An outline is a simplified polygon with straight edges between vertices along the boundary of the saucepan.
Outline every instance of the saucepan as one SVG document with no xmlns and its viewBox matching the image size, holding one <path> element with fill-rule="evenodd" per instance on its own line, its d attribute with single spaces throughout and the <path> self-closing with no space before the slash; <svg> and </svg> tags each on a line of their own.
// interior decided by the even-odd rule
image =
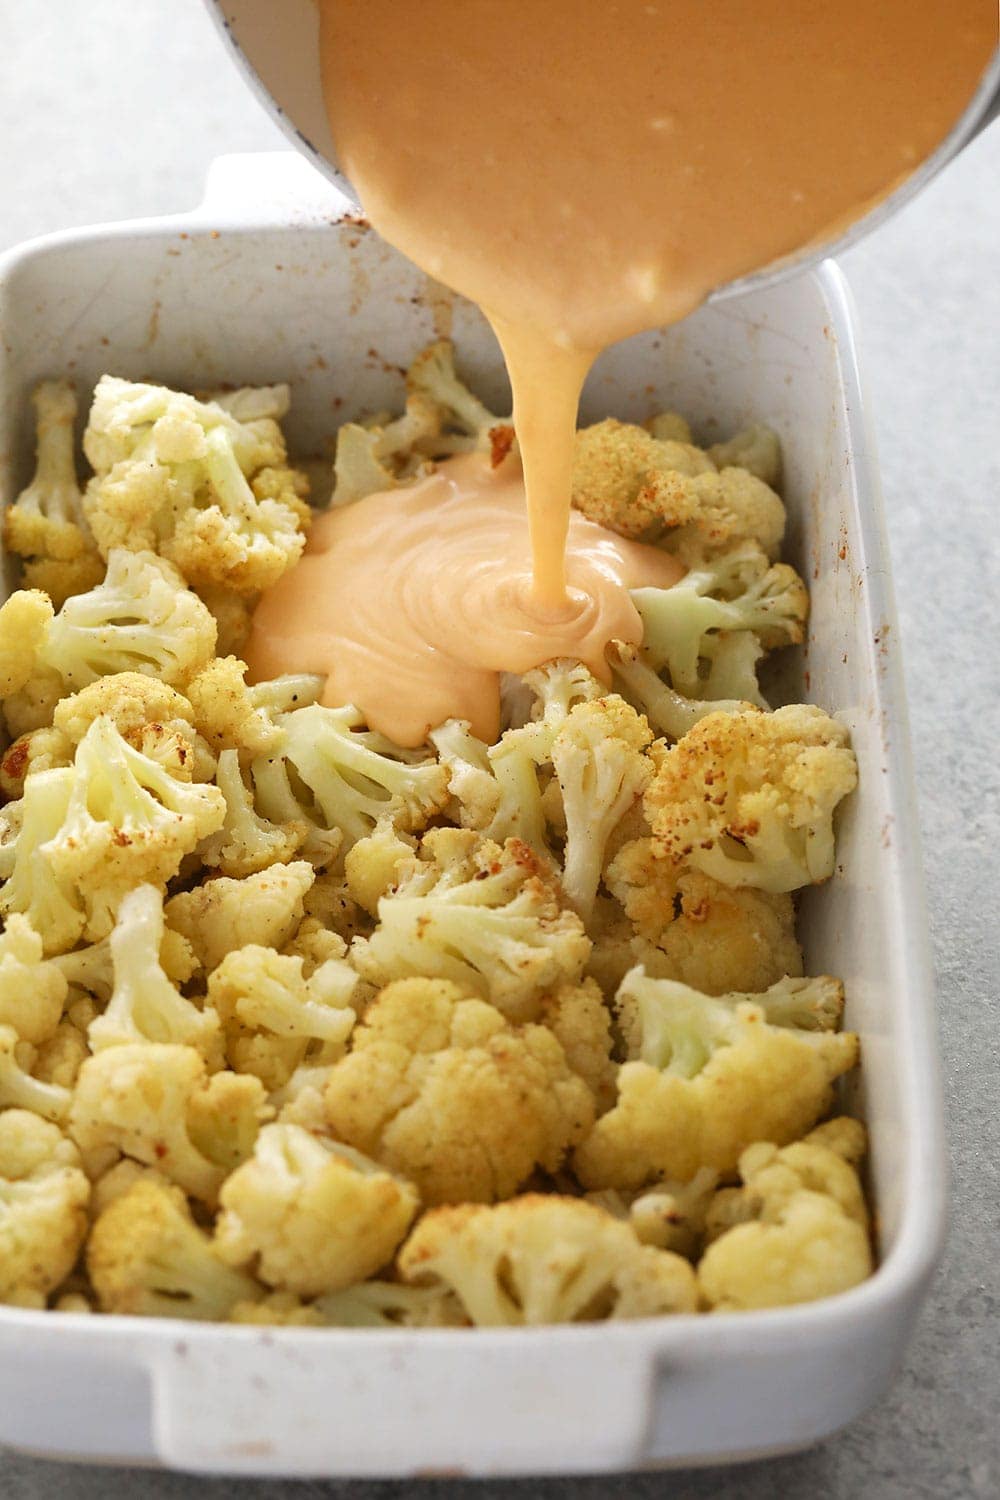
<svg viewBox="0 0 1000 1500">
<path fill-rule="evenodd" d="M 252 90 L 296 145 L 360 209 L 356 191 L 337 166 L 336 150 L 326 117 L 319 64 L 319 15 L 315 0 L 284 0 L 280 7 L 271 0 L 205 0 Z M 893 193 L 828 241 L 815 244 L 715 290 L 710 301 L 764 287 L 850 246 L 908 202 L 971 140 L 1000 115 L 1000 52 L 998 48 L 959 120 L 944 141 Z"/>
</svg>

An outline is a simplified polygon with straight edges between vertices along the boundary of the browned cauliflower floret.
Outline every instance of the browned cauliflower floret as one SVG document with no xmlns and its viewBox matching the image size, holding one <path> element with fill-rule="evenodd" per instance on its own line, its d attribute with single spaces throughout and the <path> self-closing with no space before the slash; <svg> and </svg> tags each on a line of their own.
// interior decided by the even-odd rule
<svg viewBox="0 0 1000 1500">
<path fill-rule="evenodd" d="M 414 1181 L 426 1203 L 488 1201 L 513 1194 L 537 1166 L 555 1172 L 570 1147 L 582 1138 L 594 1117 L 594 1100 L 587 1085 L 569 1069 L 563 1049 L 551 1031 L 540 1025 L 512 1026 L 496 1008 L 478 999 L 467 998 L 457 986 L 440 980 L 410 979 L 389 985 L 366 1013 L 354 1034 L 351 1053 L 333 1068 L 324 1098 L 334 1134 Z"/>
<path fill-rule="evenodd" d="M 177 565 L 191 584 L 224 587 L 246 595 L 270 587 L 301 555 L 309 514 L 300 497 L 306 482 L 285 468 L 285 448 L 277 423 L 268 417 L 242 423 L 221 405 L 150 385 L 142 385 L 104 376 L 96 389 L 83 445 L 95 471 L 84 498 L 84 510 L 103 554 L 117 547 L 157 551 Z"/>
<path fill-rule="evenodd" d="M 687 863 L 730 886 L 751 886 L 778 894 L 827 879 L 834 869 L 833 813 L 837 805 L 857 784 L 856 764 L 846 729 L 813 705 L 792 705 L 767 714 L 712 714 L 702 720 L 674 746 L 660 752 L 658 769 L 646 792 L 644 804 L 658 854 L 679 865 Z"/>
<path fill-rule="evenodd" d="M 102 1312 L 212 1320 L 224 1320 L 237 1303 L 245 1305 L 263 1293 L 252 1278 L 233 1269 L 220 1258 L 210 1237 L 194 1223 L 181 1190 L 150 1175 L 135 1179 L 123 1193 L 113 1195 L 96 1220 L 87 1245 L 87 1269 Z"/>
<path fill-rule="evenodd" d="M 14 1108 L 0 1113 L 0 1302 L 26 1307 L 43 1308 L 47 1298 L 72 1270 L 86 1232 L 90 1186 L 80 1166 L 79 1152 L 57 1127 L 26 1111 Z"/>
<path fill-rule="evenodd" d="M 406 1281 L 448 1287 L 462 1304 L 471 1321 L 478 1326 L 531 1325 L 632 1318 L 696 1311 L 696 1281 L 689 1263 L 670 1252 L 640 1244 L 629 1226 L 584 1200 L 531 1194 L 491 1207 L 463 1206 L 437 1209 L 424 1215 L 399 1254 L 399 1267 Z"/>
<path fill-rule="evenodd" d="M 101 677 L 86 687 L 61 700 L 54 713 L 53 724 L 75 745 L 83 739 L 95 720 L 102 716 L 110 719 L 122 737 L 137 748 L 141 748 L 145 732 L 153 725 L 185 736 L 194 743 L 193 712 L 188 698 L 165 682 L 140 672 L 124 671 Z"/>
<path fill-rule="evenodd" d="M 563 985 L 544 1001 L 539 1020 L 552 1031 L 562 1048 L 570 1069 L 586 1081 L 594 1097 L 598 1113 L 602 1113 L 614 1102 L 616 1068 L 611 1059 L 613 1038 L 610 1013 L 597 983 L 591 978 L 578 983 Z"/>
<path fill-rule="evenodd" d="M 687 1182 L 702 1167 L 722 1173 L 733 1170 L 745 1146 L 762 1137 L 783 1144 L 801 1135 L 830 1107 L 833 1081 L 856 1064 L 858 1037 L 825 1030 L 838 1022 L 842 1000 L 839 986 L 833 980 L 790 980 L 761 995 L 711 998 L 673 981 L 649 978 L 640 967 L 625 978 L 616 1000 L 632 1058 L 619 1069 L 617 1104 L 600 1118 L 575 1155 L 574 1168 L 586 1187 L 636 1190 L 662 1176 Z"/>
<path fill-rule="evenodd" d="M 80 1071 L 70 1113 L 69 1129 L 92 1170 L 99 1175 L 120 1153 L 157 1169 L 191 1195 L 212 1205 L 226 1176 L 251 1152 L 260 1122 L 268 1117 L 264 1089 L 257 1078 L 222 1072 L 208 1078 L 204 1060 L 192 1047 L 166 1044 L 136 1044 L 111 1047 L 90 1058 Z"/>
<path fill-rule="evenodd" d="M 234 656 L 215 658 L 188 683 L 187 693 L 192 706 L 195 726 L 217 750 L 234 749 L 248 756 L 268 755 L 280 746 L 284 737 L 267 708 L 258 702 L 254 689 L 245 686 L 246 664 Z"/>
<path fill-rule="evenodd" d="M 671 439 L 661 440 L 637 426 L 608 419 L 577 433 L 572 503 L 588 517 L 628 537 L 658 542 L 690 563 L 744 541 L 756 541 L 770 558 L 776 556 L 784 532 L 785 512 L 779 496 L 750 470 L 731 466 L 718 470 L 710 455 L 691 445 Z"/>
<path fill-rule="evenodd" d="M 73 744 L 59 728 L 49 726 L 32 730 L 18 737 L 7 749 L 0 760 L 0 789 L 10 801 L 23 797 L 25 780 L 31 772 L 67 766 L 72 762 Z"/>
<path fill-rule="evenodd" d="M 545 990 L 579 979 L 591 948 L 579 918 L 560 905 L 561 894 L 548 869 L 526 845 L 512 838 L 502 848 L 470 831 L 447 828 L 432 831 L 422 839 L 420 855 L 398 865 L 396 886 L 378 901 L 378 924 L 371 938 L 355 938 L 351 950 L 352 961 L 363 975 L 377 985 L 413 975 L 448 979 L 487 999 L 515 1021 L 532 1017 Z"/>
<path fill-rule="evenodd" d="M 219 1254 L 231 1265 L 254 1269 L 257 1276 L 269 1285 L 307 1296 L 340 1290 L 365 1279 L 390 1262 L 416 1213 L 419 1201 L 414 1186 L 348 1147 L 329 1139 L 320 1139 L 293 1123 L 266 1126 L 258 1137 L 253 1156 L 232 1174 L 222 1188 L 215 1243 Z"/>
<path fill-rule="evenodd" d="M 87 550 L 72 559 L 34 558 L 25 561 L 22 570 L 22 582 L 25 589 L 43 591 L 48 595 L 55 609 L 59 610 L 70 597 L 90 591 L 97 587 L 105 576 L 106 563 L 96 551 Z"/>
<path fill-rule="evenodd" d="M 659 956 L 648 960 L 658 977 L 677 979 L 707 994 L 718 995 L 737 989 L 760 992 L 784 976 L 802 973 L 802 954 L 794 932 L 795 913 L 791 895 L 724 885 L 698 870 L 675 865 L 658 854 L 651 839 L 644 838 L 625 845 L 605 872 L 606 884 L 619 900 L 639 936 L 656 947 Z"/>
<path fill-rule="evenodd" d="M 43 381 L 31 395 L 36 417 L 36 471 L 31 481 L 4 513 L 4 540 L 7 550 L 22 556 L 64 561 L 75 559 L 93 547 L 83 520 L 82 498 L 77 481 L 74 454 L 74 427 L 77 405 L 72 387 L 66 381 Z"/>
<path fill-rule="evenodd" d="M 872 1257 L 864 1195 L 854 1165 L 823 1140 L 842 1141 L 844 1123 L 853 1126 L 851 1146 L 864 1150 L 864 1130 L 854 1122 L 836 1122 L 836 1136 L 825 1127 L 782 1149 L 766 1141 L 749 1146 L 738 1159 L 743 1188 L 721 1190 L 708 1214 L 709 1235 L 715 1235 L 698 1266 L 700 1293 L 710 1307 L 737 1311 L 813 1300 L 847 1290 L 872 1274 Z"/>
<path fill-rule="evenodd" d="M 291 939 L 304 915 L 303 900 L 315 879 L 313 868 L 303 860 L 277 866 L 239 880 L 223 877 L 208 880 L 200 886 L 171 898 L 165 907 L 168 926 L 188 940 L 202 969 L 211 972 L 231 950 L 253 942 L 278 949 Z"/>
</svg>

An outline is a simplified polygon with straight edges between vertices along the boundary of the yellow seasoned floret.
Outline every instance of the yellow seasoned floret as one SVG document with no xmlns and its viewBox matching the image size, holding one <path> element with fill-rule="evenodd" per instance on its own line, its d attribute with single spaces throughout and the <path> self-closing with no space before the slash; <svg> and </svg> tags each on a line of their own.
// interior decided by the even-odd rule
<svg viewBox="0 0 1000 1500">
<path fill-rule="evenodd" d="M 103 554 L 118 546 L 157 551 L 177 565 L 192 585 L 224 587 L 246 595 L 271 586 L 301 555 L 309 513 L 300 498 L 306 481 L 285 468 L 285 450 L 279 427 L 270 417 L 241 422 L 218 403 L 205 403 L 162 387 L 136 384 L 104 376 L 96 389 L 83 446 L 96 472 L 85 493 L 84 510 Z"/>
<path fill-rule="evenodd" d="M 204 735 L 216 751 L 234 749 L 247 756 L 268 755 L 280 746 L 285 736 L 266 707 L 260 704 L 253 688 L 248 688 L 245 682 L 247 665 L 235 656 L 215 658 L 190 681 L 186 690 L 192 706 L 194 726 Z M 317 689 L 322 680 L 316 679 Z"/>
<path fill-rule="evenodd" d="M 795 936 L 795 912 L 790 894 L 727 886 L 695 869 L 678 866 L 658 854 L 651 839 L 643 838 L 623 846 L 604 874 L 607 885 L 622 904 L 637 933 L 659 950 L 654 963 L 657 977 L 673 978 L 712 996 L 736 990 L 763 991 L 784 976 L 802 974 L 802 953 Z"/>
<path fill-rule="evenodd" d="M 625 977 L 616 999 L 631 1057 L 619 1070 L 617 1103 L 600 1118 L 575 1155 L 574 1168 L 585 1187 L 636 1190 L 660 1177 L 688 1181 L 701 1167 L 722 1173 L 732 1171 L 745 1147 L 759 1138 L 788 1143 L 810 1128 L 831 1105 L 833 1081 L 857 1063 L 858 1037 L 820 1029 L 837 1024 L 842 998 L 840 987 L 833 980 L 787 981 L 762 995 L 710 998 L 674 981 L 649 978 L 640 967 Z"/>
<path fill-rule="evenodd" d="M 700 722 L 674 746 L 661 752 L 657 771 L 643 801 L 657 852 L 677 865 L 688 863 L 723 883 L 779 893 L 828 879 L 834 868 L 833 814 L 839 802 L 854 789 L 858 775 L 846 728 L 813 705 L 792 705 L 768 714 L 712 714 Z"/>
<path fill-rule="evenodd" d="M 178 1317 L 190 1319 L 224 1320 L 237 1303 L 246 1305 L 263 1294 L 252 1278 L 233 1269 L 220 1258 L 210 1236 L 194 1223 L 182 1191 L 148 1175 L 133 1182 L 123 1193 L 113 1196 L 100 1213 L 87 1242 L 87 1269 L 102 1312 L 130 1315 Z"/>
<path fill-rule="evenodd" d="M 113 984 L 108 1005 L 89 1027 L 88 1036 L 92 1052 L 136 1042 L 172 1043 L 193 1047 L 203 1055 L 210 1066 L 222 1066 L 222 1042 L 220 1022 L 216 1012 L 185 998 L 162 968 L 159 957 L 165 934 L 162 893 L 153 885 L 141 885 L 123 895 L 108 943 L 113 972 Z"/>
<path fill-rule="evenodd" d="M 721 1190 L 708 1214 L 708 1232 L 717 1234 L 697 1266 L 700 1292 L 710 1308 L 744 1310 L 810 1301 L 850 1289 L 872 1273 L 872 1256 L 867 1215 L 861 1183 L 851 1162 L 824 1143 L 822 1129 L 782 1149 L 764 1140 L 745 1149 L 738 1162 L 743 1188 Z M 863 1150 L 864 1130 L 858 1126 Z"/>
<path fill-rule="evenodd" d="M 25 780 L 31 772 L 71 765 L 74 745 L 58 727 L 49 726 L 36 729 L 20 736 L 10 744 L 0 760 L 0 789 L 10 801 L 23 797 Z"/>
<path fill-rule="evenodd" d="M 744 541 L 755 541 L 770 558 L 776 557 L 784 532 L 785 510 L 779 496 L 750 470 L 729 466 L 719 471 L 709 454 L 687 443 L 658 439 L 638 426 L 608 419 L 577 433 L 573 483 L 573 504 L 591 519 L 625 536 L 659 543 L 691 563 Z"/>
<path fill-rule="evenodd" d="M 251 1269 L 266 1284 L 307 1296 L 340 1290 L 365 1279 L 390 1262 L 420 1203 L 413 1185 L 339 1142 L 315 1136 L 295 1124 L 274 1124 L 261 1130 L 252 1157 L 227 1180 L 220 1195 L 221 1210 L 216 1229 L 216 1250 L 231 1265 Z"/>
<path fill-rule="evenodd" d="M 13 1028 L 20 1040 L 39 1047 L 54 1034 L 61 1018 L 68 991 L 67 981 L 57 964 L 43 958 L 43 941 L 25 916 L 15 913 L 7 918 L 5 929 L 0 935 L 0 1025 Z"/>
<path fill-rule="evenodd" d="M 111 1047 L 90 1058 L 80 1071 L 70 1111 L 69 1130 L 95 1174 L 106 1169 L 119 1153 L 155 1168 L 194 1197 L 213 1206 L 224 1178 L 251 1153 L 260 1123 L 268 1117 L 264 1089 L 257 1078 L 222 1072 L 208 1078 L 204 1059 L 190 1046 L 146 1043 Z"/>
<path fill-rule="evenodd" d="M 594 1117 L 594 1100 L 586 1083 L 569 1069 L 563 1050 L 553 1033 L 541 1025 L 512 1026 L 497 1009 L 442 980 L 410 979 L 386 987 L 355 1030 L 350 1054 L 334 1067 L 324 1096 L 333 1134 L 415 1182 L 425 1203 L 489 1201 L 513 1194 L 537 1166 L 555 1172 L 570 1147 L 582 1138 Z"/>
<path fill-rule="evenodd" d="M 184 857 L 223 823 L 225 802 L 217 787 L 188 780 L 194 752 L 190 741 L 181 735 L 154 734 L 151 756 L 127 743 L 106 715 L 95 719 L 77 748 L 72 771 L 38 773 L 48 777 L 69 775 L 72 783 L 62 822 L 38 851 L 38 857 L 50 866 L 56 878 L 71 885 L 81 895 L 87 911 L 86 935 L 92 939 L 103 937 L 110 929 L 123 896 L 141 882 L 161 887 L 176 874 Z M 23 859 L 19 838 L 14 868 Z"/>
<path fill-rule="evenodd" d="M 144 733 L 152 724 L 194 740 L 193 711 L 187 698 L 165 682 L 141 672 L 123 671 L 99 678 L 88 686 L 62 699 L 55 710 L 52 723 L 75 745 L 83 739 L 95 720 L 102 716 L 110 719 L 122 737 L 137 748 L 141 748 Z"/>
<path fill-rule="evenodd" d="M 646 720 L 617 695 L 612 695 L 573 706 L 556 735 L 551 749 L 551 759 L 560 792 L 565 828 L 562 885 L 569 903 L 586 922 L 592 912 L 610 838 L 639 801 L 652 775 L 653 766 L 645 752 L 654 738 Z"/>
<path fill-rule="evenodd" d="M 58 1127 L 16 1107 L 0 1113 L 0 1302 L 34 1308 L 43 1308 L 48 1297 L 72 1271 L 86 1232 L 90 1186 L 80 1166 L 79 1152 Z"/>
<path fill-rule="evenodd" d="M 253 795 L 241 770 L 238 751 L 233 748 L 220 751 L 215 777 L 216 784 L 225 799 L 225 816 L 220 828 L 200 845 L 198 853 L 203 864 L 228 877 L 241 878 L 291 860 L 309 841 L 309 825 L 303 820 L 275 823 L 256 812 Z M 332 859 L 339 847 L 339 834 L 326 840 L 322 853 Z"/>
<path fill-rule="evenodd" d="M 541 995 L 561 983 L 579 979 L 591 948 L 578 916 L 561 906 L 561 893 L 549 870 L 527 846 L 511 838 L 502 848 L 467 830 L 436 829 L 423 838 L 419 856 L 397 866 L 396 886 L 378 901 L 378 924 L 371 938 L 355 938 L 351 950 L 352 961 L 365 978 L 378 985 L 413 975 L 447 979 L 479 995 L 516 1020 L 532 1018 Z"/>
<path fill-rule="evenodd" d="M 530 1194 L 492 1207 L 463 1206 L 437 1209 L 424 1215 L 400 1252 L 399 1267 L 406 1280 L 431 1286 L 442 1285 L 452 1291 L 476 1326 L 535 1325 L 644 1317 L 696 1311 L 696 1277 L 682 1257 L 640 1243 L 628 1225 L 586 1201 L 551 1195 Z"/>
<path fill-rule="evenodd" d="M 235 1323 L 264 1326 L 382 1328 L 462 1327 L 468 1325 L 460 1304 L 450 1293 L 440 1289 L 408 1286 L 396 1281 L 369 1280 L 338 1291 L 327 1293 L 306 1303 L 292 1293 L 283 1291 L 273 1292 L 260 1301 L 240 1304 L 233 1308 L 229 1320 Z"/>
<path fill-rule="evenodd" d="M 15 591 L 0 607 L 0 698 L 4 699 L 22 692 L 39 670 L 39 657 L 53 618 L 53 608 L 48 596 L 38 589 Z M 21 727 L 12 723 L 10 727 L 17 733 L 22 732 Z M 41 725 L 30 724 L 22 727 L 33 728 Z"/>
<path fill-rule="evenodd" d="M 75 946 L 87 919 L 82 895 L 69 876 L 59 872 L 45 851 L 64 824 L 77 782 L 76 771 L 69 767 L 35 771 L 26 778 L 23 798 L 0 811 L 0 874 L 5 879 L 0 891 L 0 910 L 5 916 L 22 912 L 41 936 L 46 954 L 61 953 Z"/>
<path fill-rule="evenodd" d="M 285 865 L 276 866 L 240 880 L 224 877 L 208 880 L 196 888 L 171 898 L 166 905 L 167 924 L 190 942 L 200 966 L 210 973 L 231 950 L 254 942 L 279 949 L 292 938 L 304 915 L 303 901 L 315 878 L 314 870 L 303 860 Z"/>
<path fill-rule="evenodd" d="M 611 1058 L 613 1041 L 611 1015 L 598 985 L 593 979 L 584 979 L 580 983 L 563 985 L 544 1000 L 539 1020 L 553 1032 L 564 1051 L 569 1068 L 586 1082 L 594 1097 L 598 1113 L 603 1113 L 614 1101 L 616 1068 Z"/>
<path fill-rule="evenodd" d="M 688 1182 L 662 1181 L 636 1194 L 623 1194 L 613 1188 L 586 1194 L 588 1201 L 627 1221 L 641 1243 L 669 1250 L 696 1261 L 705 1240 L 708 1213 L 717 1197 L 718 1173 L 703 1167 Z"/>
<path fill-rule="evenodd" d="M 57 611 L 70 597 L 90 591 L 100 584 L 106 574 L 106 563 L 96 551 L 88 550 L 66 560 L 41 557 L 25 560 L 22 569 L 22 583 L 26 590 L 41 590 L 47 594 Z"/>
<path fill-rule="evenodd" d="M 36 471 L 30 483 L 7 509 L 4 515 L 4 542 L 8 551 L 24 556 L 66 561 L 77 558 L 92 546 L 83 518 L 81 493 L 77 481 L 74 453 L 74 427 L 77 405 L 72 387 L 65 381 L 43 381 L 31 395 L 36 417 Z"/>
<path fill-rule="evenodd" d="M 356 1016 L 349 1003 L 360 977 L 342 958 L 328 958 L 305 977 L 303 958 L 275 952 L 273 948 L 254 944 L 230 951 L 210 976 L 207 1001 L 223 1025 L 227 1060 L 236 1071 L 256 1074 L 271 1092 L 283 1086 L 311 1052 L 316 1066 L 334 1062 L 342 1055 Z"/>
<path fill-rule="evenodd" d="M 66 1086 L 50 1082 L 35 1075 L 34 1070 L 38 1057 L 38 1050 L 31 1044 L 20 1039 L 17 1032 L 9 1025 L 0 1025 L 0 1110 L 15 1109 L 30 1111 L 49 1121 L 60 1122 L 65 1121 L 71 1102 L 71 1093 Z"/>
</svg>

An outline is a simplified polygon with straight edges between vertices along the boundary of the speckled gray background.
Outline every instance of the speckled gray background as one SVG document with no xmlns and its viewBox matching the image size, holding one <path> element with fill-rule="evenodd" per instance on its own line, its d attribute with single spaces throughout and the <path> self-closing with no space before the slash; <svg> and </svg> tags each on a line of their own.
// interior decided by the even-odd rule
<svg viewBox="0 0 1000 1500">
<path fill-rule="evenodd" d="M 843 258 L 858 304 L 862 355 L 877 428 L 907 664 L 937 971 L 953 1167 L 953 1222 L 948 1255 L 908 1359 L 891 1395 L 850 1430 L 809 1454 L 740 1469 L 513 1484 L 255 1484 L 53 1464 L 0 1453 L 1 1500 L 101 1500 L 113 1493 L 166 1500 L 197 1493 L 218 1500 L 348 1495 L 350 1500 L 516 1500 L 522 1496 L 583 1500 L 627 1490 L 634 1500 L 666 1495 L 683 1500 L 815 1500 L 965 1500 L 1000 1497 L 1000 1332 L 998 1296 L 1000 1144 L 995 1084 L 1000 1070 L 1000 960 L 997 844 L 1000 839 L 1000 521 L 1000 131 L 999 125 L 875 238 Z M 281 148 L 284 141 L 224 60 L 198 0 L 0 0 L 0 246 L 69 225 L 169 211 L 197 201 L 206 165 L 219 152 Z"/>
</svg>

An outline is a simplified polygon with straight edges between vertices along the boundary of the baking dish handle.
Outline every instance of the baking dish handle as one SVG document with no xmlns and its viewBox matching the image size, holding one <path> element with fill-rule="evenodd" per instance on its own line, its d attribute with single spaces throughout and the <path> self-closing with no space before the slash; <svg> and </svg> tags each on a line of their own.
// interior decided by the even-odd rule
<svg viewBox="0 0 1000 1500">
<path fill-rule="evenodd" d="M 639 1463 L 646 1450 L 655 1379 L 653 1352 L 608 1333 L 604 1357 L 597 1358 L 592 1343 L 569 1358 L 562 1338 L 526 1342 L 519 1331 L 468 1335 L 441 1334 L 371 1335 L 371 1344 L 359 1350 L 357 1336 L 259 1329 L 226 1330 L 226 1339 L 176 1340 L 158 1363 L 153 1380 L 153 1428 L 155 1453 L 165 1464 L 196 1471 L 263 1474 L 394 1476 L 439 1473 L 516 1474 L 579 1470 L 583 1454 L 589 1469 L 626 1469 Z"/>
</svg>

